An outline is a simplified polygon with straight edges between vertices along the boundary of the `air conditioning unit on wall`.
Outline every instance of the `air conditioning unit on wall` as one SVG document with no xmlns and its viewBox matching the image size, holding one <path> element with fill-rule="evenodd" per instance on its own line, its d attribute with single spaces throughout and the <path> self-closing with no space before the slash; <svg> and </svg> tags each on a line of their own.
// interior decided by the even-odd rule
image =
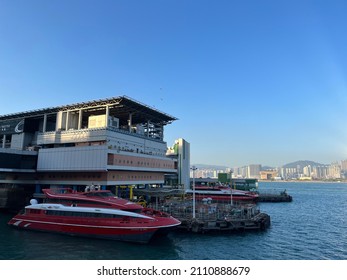
<svg viewBox="0 0 347 280">
<path fill-rule="evenodd" d="M 110 116 L 108 122 L 108 126 L 111 127 L 115 128 L 119 128 L 119 119 L 114 117 Z"/>
</svg>

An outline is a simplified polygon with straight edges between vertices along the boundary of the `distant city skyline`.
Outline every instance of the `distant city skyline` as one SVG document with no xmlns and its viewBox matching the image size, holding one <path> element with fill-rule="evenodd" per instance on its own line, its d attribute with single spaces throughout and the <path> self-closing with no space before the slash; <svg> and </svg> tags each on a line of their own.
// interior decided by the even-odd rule
<svg viewBox="0 0 347 280">
<path fill-rule="evenodd" d="M 191 168 L 190 176 L 200 178 L 218 178 L 218 173 L 231 173 L 233 178 L 251 178 L 267 180 L 286 180 L 290 179 L 303 180 L 332 180 L 347 179 L 347 159 L 333 162 L 330 164 L 325 164 L 309 161 L 298 161 L 286 164 L 279 167 L 264 167 L 260 164 L 253 164 L 229 168 L 231 167 L 201 165 L 201 168 L 196 168 L 200 164 L 193 164 L 192 167 L 195 167 L 194 175 Z"/>
<path fill-rule="evenodd" d="M 260 163 L 271 166 L 279 166 L 298 159 L 306 159 L 326 163 L 347 158 L 347 114 L 347 59 L 345 30 L 347 29 L 347 1 L 226 1 L 199 1 L 121 0 L 96 2 L 88 0 L 62 1 L 21 1 L 1 0 L 0 5 L 0 71 L 1 115 L 125 95 L 178 118 L 164 129 L 164 139 L 170 147 L 176 139 L 183 138 L 191 144 L 191 162 L 236 166 Z"/>
<path fill-rule="evenodd" d="M 252 165 L 256 165 L 258 164 L 266 168 L 273 168 L 282 167 L 286 165 L 291 164 L 298 162 L 312 162 L 316 164 L 314 165 L 329 165 L 338 162 L 343 162 L 347 161 L 347 159 L 337 160 L 333 160 L 332 162 L 326 163 L 322 162 L 318 162 L 311 160 L 307 159 L 305 160 L 297 160 L 290 162 L 286 162 L 283 164 L 277 166 L 275 165 L 271 165 L 260 163 L 251 163 L 240 165 L 234 166 L 222 165 L 216 164 L 210 163 L 212 164 L 198 163 L 192 163 L 191 166 L 201 166 L 205 167 L 212 166 L 216 168 L 214 169 L 223 168 L 230 168 L 246 166 Z"/>
</svg>

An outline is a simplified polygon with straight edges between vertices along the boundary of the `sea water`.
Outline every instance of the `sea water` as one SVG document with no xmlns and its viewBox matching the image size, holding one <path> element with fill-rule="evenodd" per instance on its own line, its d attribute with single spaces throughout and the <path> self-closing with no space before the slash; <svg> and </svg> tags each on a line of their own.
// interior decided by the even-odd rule
<svg viewBox="0 0 347 280">
<path fill-rule="evenodd" d="M 264 231 L 221 234 L 199 234 L 179 232 L 174 232 L 165 237 L 145 245 L 105 240 L 92 239 L 54 234 L 19 230 L 8 226 L 7 223 L 14 214 L 0 213 L 0 260 L 129 260 L 133 259 L 145 260 L 246 260 L 347 260 L 347 183 L 327 183 L 311 182 L 307 183 L 287 182 L 259 182 L 260 191 L 285 191 L 294 198 L 292 202 L 272 203 L 258 203 L 260 211 L 269 214 L 271 218 L 271 227 Z"/>
</svg>

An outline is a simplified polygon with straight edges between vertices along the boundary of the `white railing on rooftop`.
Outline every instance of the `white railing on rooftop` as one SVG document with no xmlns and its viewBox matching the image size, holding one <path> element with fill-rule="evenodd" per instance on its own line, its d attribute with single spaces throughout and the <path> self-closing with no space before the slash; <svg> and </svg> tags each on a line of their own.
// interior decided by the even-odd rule
<svg viewBox="0 0 347 280">
<path fill-rule="evenodd" d="M 37 138 L 37 145 L 52 144 L 68 143 L 75 142 L 83 142 L 100 141 L 107 140 L 107 132 L 109 131 L 123 134 L 144 139 L 161 143 L 165 143 L 162 140 L 151 137 L 147 137 L 147 136 L 121 129 L 108 127 L 101 127 L 99 128 L 91 128 L 75 130 L 75 129 L 57 131 L 43 132 L 38 133 Z"/>
</svg>

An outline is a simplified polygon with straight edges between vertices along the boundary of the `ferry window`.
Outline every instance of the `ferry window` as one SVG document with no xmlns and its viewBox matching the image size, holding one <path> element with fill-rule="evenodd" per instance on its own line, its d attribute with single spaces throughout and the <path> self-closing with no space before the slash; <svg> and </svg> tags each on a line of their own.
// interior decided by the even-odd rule
<svg viewBox="0 0 347 280">
<path fill-rule="evenodd" d="M 111 214 L 102 214 L 102 217 L 105 218 L 111 218 L 114 216 Z"/>
<path fill-rule="evenodd" d="M 124 215 L 119 215 L 104 213 L 81 212 L 69 211 L 49 210 L 48 210 L 46 211 L 46 215 L 56 216 L 75 217 L 94 218 L 107 218 L 126 219 L 128 220 L 132 217 L 122 216 Z M 31 213 L 33 213 L 33 211 L 38 211 L 39 214 L 41 210 L 31 209 Z M 131 212 L 136 212 L 134 211 L 133 211 Z"/>
<path fill-rule="evenodd" d="M 143 210 L 141 209 L 131 209 L 127 210 L 127 211 L 135 213 L 139 213 Z"/>
<path fill-rule="evenodd" d="M 47 210 L 46 213 L 48 215 L 57 215 L 56 212 L 58 211 L 51 210 Z"/>
</svg>

